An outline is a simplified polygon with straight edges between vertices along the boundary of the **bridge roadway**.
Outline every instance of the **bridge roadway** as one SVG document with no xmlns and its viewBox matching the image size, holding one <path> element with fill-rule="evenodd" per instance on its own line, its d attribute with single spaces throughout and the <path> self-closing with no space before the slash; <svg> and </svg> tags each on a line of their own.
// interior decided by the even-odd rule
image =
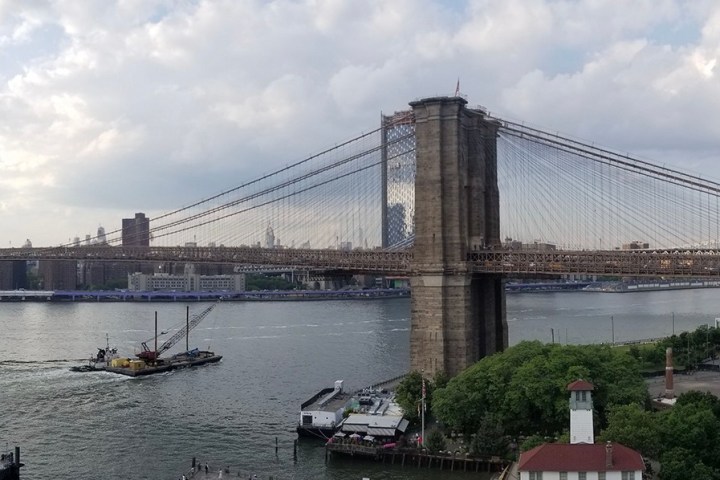
<svg viewBox="0 0 720 480">
<path fill-rule="evenodd" d="M 75 247 L 31 248 L 0 248 L 0 260 L 54 260 L 148 262 L 179 262 L 229 264 L 238 264 L 248 266 L 280 266 L 290 268 L 302 268 L 327 274 L 352 274 L 411 275 L 415 272 L 433 273 L 432 267 L 414 265 L 412 250 L 391 251 L 387 250 L 354 250 L 272 249 L 241 247 L 133 247 L 111 246 L 83 246 Z M 720 277 L 720 249 L 666 250 L 627 250 L 595 251 L 545 250 L 541 251 L 523 250 L 488 249 L 468 253 L 466 263 L 450 269 L 446 268 L 446 273 L 465 271 L 481 274 L 494 273 L 512 277 L 527 277 L 550 274 L 583 274 L 592 275 L 674 277 Z"/>
</svg>

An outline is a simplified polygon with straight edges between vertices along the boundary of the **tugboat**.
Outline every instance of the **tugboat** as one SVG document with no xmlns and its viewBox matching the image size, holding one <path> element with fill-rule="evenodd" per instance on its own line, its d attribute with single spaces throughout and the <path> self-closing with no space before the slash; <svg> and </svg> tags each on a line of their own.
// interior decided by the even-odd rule
<svg viewBox="0 0 720 480">
<path fill-rule="evenodd" d="M 97 348 L 98 351 L 96 355 L 91 355 L 87 365 L 77 366 L 71 367 L 71 371 L 78 372 L 85 372 L 106 370 L 104 369 L 110 365 L 113 359 L 120 358 L 116 347 L 111 348 L 109 342 L 109 335 L 106 334 L 106 348 Z"/>
</svg>

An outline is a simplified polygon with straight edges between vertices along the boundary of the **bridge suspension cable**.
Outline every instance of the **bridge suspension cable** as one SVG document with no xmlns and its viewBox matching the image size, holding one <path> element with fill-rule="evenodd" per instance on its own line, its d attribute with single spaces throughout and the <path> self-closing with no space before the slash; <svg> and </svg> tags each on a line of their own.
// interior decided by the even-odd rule
<svg viewBox="0 0 720 480">
<path fill-rule="evenodd" d="M 499 144 L 499 170 L 501 197 L 501 227 L 509 236 L 530 244 L 537 240 L 564 248 L 581 249 L 612 249 L 633 243 L 653 248 L 706 246 L 716 248 L 720 231 L 720 184 L 711 180 L 634 158 L 519 124 L 495 119 L 501 123 Z"/>
</svg>

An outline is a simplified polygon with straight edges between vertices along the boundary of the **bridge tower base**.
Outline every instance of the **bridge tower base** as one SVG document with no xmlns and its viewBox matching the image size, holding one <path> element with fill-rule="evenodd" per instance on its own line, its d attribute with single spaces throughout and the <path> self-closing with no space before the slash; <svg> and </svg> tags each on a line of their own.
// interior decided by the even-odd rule
<svg viewBox="0 0 720 480">
<path fill-rule="evenodd" d="M 466 100 L 458 97 L 437 97 L 411 102 L 416 124 L 415 240 L 410 279 L 412 291 L 410 356 L 412 370 L 422 370 L 427 377 L 441 371 L 453 376 L 483 357 L 502 350 L 508 346 L 504 285 L 501 275 L 474 275 L 468 266 L 467 256 L 470 251 L 500 245 L 499 224 L 499 197 L 497 183 L 497 123 L 487 120 L 483 111 L 466 109 Z"/>
</svg>

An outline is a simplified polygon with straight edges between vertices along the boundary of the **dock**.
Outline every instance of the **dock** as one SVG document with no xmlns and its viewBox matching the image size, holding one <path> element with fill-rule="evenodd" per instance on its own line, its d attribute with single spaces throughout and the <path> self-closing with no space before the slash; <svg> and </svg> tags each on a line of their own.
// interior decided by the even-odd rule
<svg viewBox="0 0 720 480">
<path fill-rule="evenodd" d="M 378 462 L 396 465 L 403 467 L 426 468 L 438 468 L 442 470 L 473 472 L 502 472 L 510 462 L 496 456 L 488 457 L 471 456 L 457 452 L 440 452 L 432 453 L 414 448 L 385 448 L 381 446 L 374 446 L 352 443 L 336 443 L 328 442 L 326 446 L 326 463 L 334 454 L 368 459 Z"/>
</svg>

